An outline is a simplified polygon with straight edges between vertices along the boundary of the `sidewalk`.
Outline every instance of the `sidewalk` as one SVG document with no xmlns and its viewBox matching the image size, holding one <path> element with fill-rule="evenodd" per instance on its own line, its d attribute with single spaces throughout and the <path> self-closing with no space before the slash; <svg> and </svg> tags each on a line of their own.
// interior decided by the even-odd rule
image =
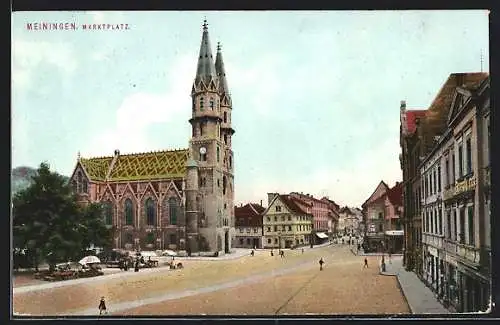
<svg viewBox="0 0 500 325">
<path fill-rule="evenodd" d="M 396 276 L 401 290 L 404 295 L 412 314 L 449 314 L 450 312 L 444 307 L 440 303 L 433 292 L 419 279 L 415 273 L 406 271 L 402 265 L 402 257 L 395 257 L 390 262 L 386 258 L 386 272 L 380 272 L 381 275 L 388 276 Z"/>
</svg>

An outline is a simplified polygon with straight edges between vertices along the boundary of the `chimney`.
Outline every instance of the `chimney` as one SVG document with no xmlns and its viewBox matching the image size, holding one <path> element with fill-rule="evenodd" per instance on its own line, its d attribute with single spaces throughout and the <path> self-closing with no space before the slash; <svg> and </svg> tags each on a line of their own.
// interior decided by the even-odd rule
<svg viewBox="0 0 500 325">
<path fill-rule="evenodd" d="M 263 203 L 261 199 L 260 202 L 260 206 L 263 206 Z"/>
<path fill-rule="evenodd" d="M 268 206 L 269 206 L 271 202 L 274 198 L 274 197 L 278 195 L 278 193 L 269 193 L 267 194 L 268 196 Z"/>
</svg>

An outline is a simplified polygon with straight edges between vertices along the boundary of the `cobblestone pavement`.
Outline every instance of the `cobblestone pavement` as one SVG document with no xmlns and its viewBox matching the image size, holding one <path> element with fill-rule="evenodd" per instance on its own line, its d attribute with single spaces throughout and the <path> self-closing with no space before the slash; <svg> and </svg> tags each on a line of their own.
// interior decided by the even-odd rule
<svg viewBox="0 0 500 325">
<path fill-rule="evenodd" d="M 393 257 L 391 261 L 386 260 L 386 272 L 379 272 L 383 275 L 389 275 L 396 276 L 400 286 L 405 296 L 410 309 L 413 314 L 446 314 L 450 313 L 438 300 L 434 293 L 419 279 L 415 273 L 406 271 L 402 265 L 402 257 Z"/>
<path fill-rule="evenodd" d="M 214 295 L 213 304 L 219 299 L 226 299 L 230 302 L 244 301 L 243 306 L 248 305 L 248 313 L 262 313 L 266 310 L 254 304 L 262 300 L 264 289 L 275 287 L 279 282 L 291 286 L 288 291 L 284 286 L 281 290 L 285 296 L 296 289 L 300 282 L 293 279 L 304 279 L 316 272 L 319 258 L 323 257 L 327 267 L 316 280 L 311 282 L 313 292 L 304 298 L 297 292 L 297 304 L 289 311 L 284 305 L 279 312 L 302 313 L 307 312 L 308 305 L 300 302 L 301 298 L 314 303 L 324 298 L 313 294 L 318 289 L 326 298 L 332 295 L 345 302 L 335 307 L 339 313 L 349 310 L 348 306 L 352 305 L 351 296 L 342 297 L 354 292 L 367 296 L 366 291 L 383 292 L 382 288 L 386 288 L 397 299 L 404 300 L 398 289 L 394 278 L 377 276 L 376 260 L 369 257 L 371 269 L 362 269 L 363 258 L 352 255 L 347 248 L 327 246 L 308 250 L 288 250 L 283 259 L 278 256 L 270 256 L 268 251 L 257 251 L 254 257 L 246 255 L 238 259 L 214 261 L 183 261 L 184 269 L 170 271 L 162 268 L 133 272 L 124 272 L 92 279 L 86 282 L 57 286 L 58 283 L 50 283 L 43 287 L 21 287 L 14 291 L 13 304 L 14 311 L 19 314 L 44 315 L 59 315 L 80 314 L 95 315 L 99 298 L 105 296 L 109 310 L 118 314 L 136 309 L 163 303 L 174 306 L 183 301 L 196 301 L 204 295 Z M 370 301 L 365 309 L 358 312 L 370 312 L 370 307 L 383 313 L 385 307 L 390 313 L 395 312 L 392 308 L 393 302 L 384 307 Z M 178 308 L 172 311 L 162 308 L 154 313 L 161 314 L 190 313 L 189 310 Z M 228 302 L 225 313 L 240 314 L 240 307 Z M 205 309 L 201 313 L 220 313 L 220 310 L 203 305 Z M 252 292 L 252 287 L 258 287 L 260 282 L 262 289 Z M 228 294 L 232 290 L 236 290 L 239 297 Z M 334 270 L 344 270 L 341 276 Z M 200 307 L 192 307 L 194 313 Z M 303 270 L 311 267 L 307 273 Z M 316 283 L 322 283 L 315 289 Z M 335 289 L 340 285 L 342 290 Z M 337 273 L 337 278 L 331 277 Z"/>
</svg>

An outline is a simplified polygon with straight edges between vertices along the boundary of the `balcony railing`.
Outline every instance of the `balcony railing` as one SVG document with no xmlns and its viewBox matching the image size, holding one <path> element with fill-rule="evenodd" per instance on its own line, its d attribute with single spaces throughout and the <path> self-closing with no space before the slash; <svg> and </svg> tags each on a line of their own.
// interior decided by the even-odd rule
<svg viewBox="0 0 500 325">
<path fill-rule="evenodd" d="M 474 247 L 463 244 L 459 244 L 448 239 L 445 242 L 445 248 L 446 252 L 454 254 L 464 259 L 476 264 L 480 264 L 480 252 L 479 248 Z"/>
<path fill-rule="evenodd" d="M 439 237 L 438 235 L 428 234 L 422 234 L 422 242 L 428 245 L 430 245 L 440 249 L 444 248 L 443 243 L 443 238 Z"/>
<path fill-rule="evenodd" d="M 477 184 L 476 176 L 472 176 L 468 178 L 460 181 L 456 182 L 443 192 L 443 200 L 447 200 L 457 195 L 470 191 L 474 190 Z"/>
</svg>

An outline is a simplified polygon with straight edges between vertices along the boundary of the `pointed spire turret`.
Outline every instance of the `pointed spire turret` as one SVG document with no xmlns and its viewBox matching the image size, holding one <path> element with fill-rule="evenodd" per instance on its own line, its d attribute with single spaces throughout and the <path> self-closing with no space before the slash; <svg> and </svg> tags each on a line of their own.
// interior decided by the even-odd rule
<svg viewBox="0 0 500 325">
<path fill-rule="evenodd" d="M 216 73 L 211 48 L 208 31 L 208 24 L 205 18 L 203 26 L 203 31 L 198 60 L 197 70 L 196 77 L 196 83 L 201 79 L 209 81 L 212 77 L 216 78 Z"/>
<path fill-rule="evenodd" d="M 220 42 L 218 42 L 217 47 L 217 52 L 216 56 L 215 67 L 219 81 L 220 88 L 220 92 L 229 96 L 229 89 L 227 83 L 225 70 L 222 55 L 221 46 Z"/>
</svg>

